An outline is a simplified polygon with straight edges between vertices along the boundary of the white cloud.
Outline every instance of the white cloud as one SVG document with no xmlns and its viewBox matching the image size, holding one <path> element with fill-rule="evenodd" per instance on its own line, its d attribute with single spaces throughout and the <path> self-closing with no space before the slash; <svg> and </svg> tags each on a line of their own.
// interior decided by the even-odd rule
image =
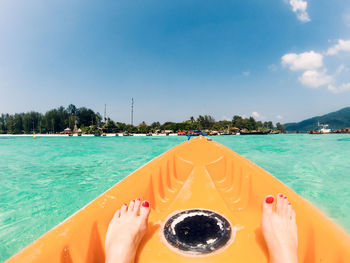
<svg viewBox="0 0 350 263">
<path fill-rule="evenodd" d="M 307 8 L 308 4 L 306 1 L 302 0 L 289 0 L 289 4 L 290 4 L 294 13 L 296 13 L 298 19 L 303 22 L 307 22 L 311 21 L 307 12 Z"/>
<path fill-rule="evenodd" d="M 341 93 L 350 90 L 350 83 L 344 83 L 340 85 L 336 85 L 338 78 L 342 75 L 346 75 L 342 73 L 350 71 L 344 64 L 340 64 L 337 68 L 334 69 L 333 74 L 327 74 L 327 68 L 323 64 L 323 60 L 324 56 L 330 55 L 336 55 L 341 52 L 350 52 L 350 40 L 339 39 L 336 44 L 332 46 L 325 52 L 319 53 L 312 51 L 297 54 L 295 53 L 289 53 L 282 56 L 281 61 L 282 65 L 287 67 L 294 72 L 299 70 L 303 72 L 299 78 L 299 80 L 303 86 L 310 88 L 318 88 L 324 86 L 328 87 L 328 91 L 335 93 Z"/>
<path fill-rule="evenodd" d="M 326 53 L 328 55 L 335 55 L 342 51 L 350 52 L 350 40 L 345 40 L 339 39 L 337 44 L 329 48 Z"/>
<path fill-rule="evenodd" d="M 341 64 L 336 71 L 335 76 L 337 76 L 341 74 L 344 70 L 348 70 L 347 69 L 344 65 L 345 64 Z"/>
<path fill-rule="evenodd" d="M 268 69 L 271 71 L 277 71 L 278 67 L 274 64 L 272 64 L 268 66 Z"/>
<path fill-rule="evenodd" d="M 248 77 L 250 74 L 250 72 L 248 71 L 246 71 L 242 73 L 244 76 Z"/>
<path fill-rule="evenodd" d="M 254 117 L 254 118 L 259 120 L 264 119 L 264 116 L 263 116 L 257 112 L 255 111 L 253 112 L 252 112 L 251 116 Z"/>
<path fill-rule="evenodd" d="M 276 118 L 280 120 L 284 119 L 283 118 L 281 115 L 277 115 Z"/>
<path fill-rule="evenodd" d="M 319 68 L 323 66 L 323 55 L 319 53 L 312 51 L 308 51 L 310 52 L 299 53 L 301 54 L 291 53 L 286 54 L 281 58 L 282 62 L 282 65 L 287 66 L 292 70 L 294 71 L 299 70 L 311 70 Z"/>
<path fill-rule="evenodd" d="M 322 86 L 330 84 L 333 81 L 333 77 L 329 75 L 327 75 L 325 70 L 321 72 L 314 70 L 306 70 L 299 79 L 302 84 L 307 87 L 314 88 L 318 88 Z"/>
<path fill-rule="evenodd" d="M 341 85 L 337 87 L 333 85 L 329 85 L 328 88 L 328 90 L 334 93 L 340 93 L 350 90 L 350 83 L 345 83 L 341 84 Z"/>
</svg>

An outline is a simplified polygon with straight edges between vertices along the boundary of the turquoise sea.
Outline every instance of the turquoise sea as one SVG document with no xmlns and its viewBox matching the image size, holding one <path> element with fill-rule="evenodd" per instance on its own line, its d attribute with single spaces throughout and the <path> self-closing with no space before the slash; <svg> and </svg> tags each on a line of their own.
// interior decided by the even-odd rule
<svg viewBox="0 0 350 263">
<path fill-rule="evenodd" d="M 0 137 L 0 262 L 5 260 L 53 227 L 136 169 L 165 151 L 187 139 L 187 137 L 38 137 L 35 141 L 30 137 Z M 313 135 L 303 134 L 293 135 L 243 136 L 217 136 L 212 139 L 241 154 L 268 171 L 324 212 L 350 233 L 350 134 Z"/>
</svg>

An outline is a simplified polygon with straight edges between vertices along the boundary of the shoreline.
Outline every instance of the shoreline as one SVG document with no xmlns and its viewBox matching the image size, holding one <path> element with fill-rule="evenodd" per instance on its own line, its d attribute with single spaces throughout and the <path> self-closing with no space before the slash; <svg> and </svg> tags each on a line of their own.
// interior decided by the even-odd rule
<svg viewBox="0 0 350 263">
<path fill-rule="evenodd" d="M 96 136 L 93 134 L 80 134 L 82 135 L 75 134 L 71 135 L 67 134 L 18 134 L 0 134 L 0 137 L 34 137 L 32 136 L 39 137 L 150 137 L 148 136 L 155 137 L 165 137 L 184 136 L 188 136 L 186 135 L 180 135 L 175 133 L 173 134 L 133 134 L 125 135 L 122 133 L 107 133 L 107 134 Z M 219 134 L 215 135 L 205 135 L 210 137 L 215 136 L 227 136 L 229 135 L 236 136 L 239 134 L 226 134 L 224 135 Z M 348 133 L 323 133 L 325 134 L 308 134 L 310 135 L 321 135 L 340 134 L 350 134 Z M 307 134 L 309 133 L 281 133 L 284 134 Z M 192 135 L 191 137 L 196 137 L 196 135 Z M 270 135 L 278 135 L 276 134 L 267 134 Z M 251 134 L 250 136 L 251 136 L 255 134 Z"/>
<path fill-rule="evenodd" d="M 132 136 L 136 137 L 149 136 L 166 137 L 164 136 L 180 136 L 177 134 L 168 134 L 170 135 L 164 134 L 154 134 L 150 135 L 146 134 L 135 134 L 125 135 L 122 133 L 109 133 L 104 135 L 98 136 L 93 135 L 95 134 L 83 134 L 79 135 L 75 134 L 71 135 L 67 134 L 0 134 L 0 137 L 34 137 L 32 136 L 39 137 L 121 137 L 126 136 L 124 137 Z"/>
</svg>

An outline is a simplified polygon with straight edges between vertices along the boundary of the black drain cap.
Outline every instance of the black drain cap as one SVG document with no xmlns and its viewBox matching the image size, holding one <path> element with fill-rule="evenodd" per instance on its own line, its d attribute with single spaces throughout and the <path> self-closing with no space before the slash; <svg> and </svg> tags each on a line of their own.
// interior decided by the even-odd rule
<svg viewBox="0 0 350 263">
<path fill-rule="evenodd" d="M 178 213 L 169 218 L 165 224 L 164 229 L 164 236 L 170 245 L 184 252 L 188 252 L 198 254 L 203 254 L 210 253 L 224 246 L 229 240 L 231 236 L 231 227 L 229 222 L 222 216 L 212 211 L 196 209 L 186 210 Z"/>
</svg>

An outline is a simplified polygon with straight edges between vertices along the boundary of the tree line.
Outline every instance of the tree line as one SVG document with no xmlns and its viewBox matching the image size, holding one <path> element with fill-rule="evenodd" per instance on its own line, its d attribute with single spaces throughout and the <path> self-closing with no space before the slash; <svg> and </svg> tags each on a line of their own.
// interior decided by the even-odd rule
<svg viewBox="0 0 350 263">
<path fill-rule="evenodd" d="M 100 114 L 96 113 L 92 110 L 85 107 L 78 108 L 72 104 L 65 108 L 62 106 L 48 111 L 44 114 L 37 112 L 17 113 L 12 115 L 8 114 L 1 114 L 0 121 L 0 133 L 5 134 L 14 134 L 45 133 L 57 133 L 61 132 L 66 128 L 74 129 L 75 122 L 76 120 L 79 127 L 88 127 L 92 125 L 98 126 L 101 125 L 102 118 Z"/>
<path fill-rule="evenodd" d="M 0 121 L 0 134 L 20 134 L 41 133 L 59 133 L 67 128 L 74 129 L 75 122 L 84 133 L 113 132 L 148 133 L 163 130 L 170 130 L 174 132 L 180 131 L 199 130 L 208 130 L 229 131 L 238 130 L 256 131 L 277 130 L 283 133 L 285 130 L 282 124 L 278 122 L 275 127 L 271 121 L 256 121 L 253 117 L 245 118 L 237 115 L 233 116 L 232 120 L 226 120 L 216 121 L 211 115 L 200 115 L 196 118 L 192 116 L 189 119 L 182 122 L 165 122 L 162 124 L 159 122 L 154 122 L 149 125 L 143 122 L 135 126 L 121 122 L 115 122 L 109 118 L 103 119 L 99 113 L 85 107 L 78 108 L 71 103 L 66 109 L 62 106 L 55 109 L 51 109 L 44 114 L 37 112 L 17 113 L 12 115 L 8 114 L 1 114 Z"/>
</svg>

